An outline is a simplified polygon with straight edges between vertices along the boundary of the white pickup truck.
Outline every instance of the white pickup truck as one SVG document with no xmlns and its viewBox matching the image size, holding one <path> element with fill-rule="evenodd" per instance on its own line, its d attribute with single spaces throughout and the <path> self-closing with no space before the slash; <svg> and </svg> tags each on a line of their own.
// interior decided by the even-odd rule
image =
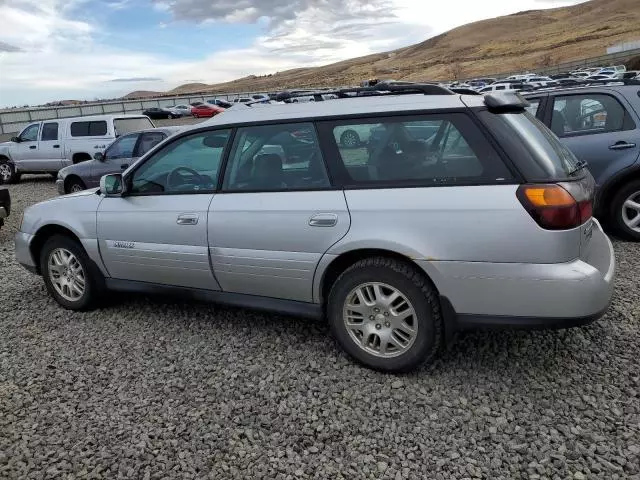
<svg viewBox="0 0 640 480">
<path fill-rule="evenodd" d="M 6 183 L 18 182 L 23 173 L 48 173 L 55 176 L 59 170 L 67 166 L 91 159 L 96 152 L 102 152 L 116 137 L 131 132 L 155 127 L 147 116 L 139 115 L 97 115 L 91 116 L 47 120 L 30 123 L 15 137 L 8 142 L 0 143 L 0 179 Z"/>
</svg>

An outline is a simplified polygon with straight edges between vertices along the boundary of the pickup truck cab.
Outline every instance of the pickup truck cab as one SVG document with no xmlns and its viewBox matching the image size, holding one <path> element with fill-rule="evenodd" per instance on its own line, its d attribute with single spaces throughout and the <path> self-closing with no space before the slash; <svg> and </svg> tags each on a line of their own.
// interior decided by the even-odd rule
<svg viewBox="0 0 640 480">
<path fill-rule="evenodd" d="M 101 152 L 116 138 L 126 133 L 155 127 L 150 119 L 142 115 L 98 115 L 92 116 L 47 120 L 30 123 L 15 137 L 8 142 L 0 143 L 0 178 L 6 183 L 16 183 L 24 173 L 48 173 L 54 175 L 64 167 L 91 159 L 96 152 Z"/>
</svg>

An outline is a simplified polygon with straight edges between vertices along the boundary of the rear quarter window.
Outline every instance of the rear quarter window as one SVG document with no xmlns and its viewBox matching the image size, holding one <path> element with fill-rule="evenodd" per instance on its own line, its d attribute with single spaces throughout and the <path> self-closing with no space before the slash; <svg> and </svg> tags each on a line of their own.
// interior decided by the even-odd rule
<svg viewBox="0 0 640 480">
<path fill-rule="evenodd" d="M 113 120 L 114 128 L 116 136 L 118 136 L 137 131 L 146 130 L 150 128 L 154 128 L 154 125 L 148 117 L 137 117 L 133 118 L 117 118 Z"/>
</svg>

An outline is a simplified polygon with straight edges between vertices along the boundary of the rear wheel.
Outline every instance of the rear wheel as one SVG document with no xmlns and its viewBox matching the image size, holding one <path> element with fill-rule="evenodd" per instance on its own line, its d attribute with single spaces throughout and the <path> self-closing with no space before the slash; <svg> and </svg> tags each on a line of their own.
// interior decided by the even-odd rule
<svg viewBox="0 0 640 480">
<path fill-rule="evenodd" d="M 613 199 L 611 217 L 613 225 L 619 233 L 629 240 L 640 241 L 640 181 L 636 180 L 628 183 L 622 187 Z"/>
<path fill-rule="evenodd" d="M 5 184 L 14 183 L 18 181 L 20 177 L 16 174 L 14 165 L 6 158 L 2 158 L 0 161 L 0 181 Z"/>
<path fill-rule="evenodd" d="M 66 236 L 54 235 L 46 241 L 41 251 L 40 264 L 43 277 L 46 287 L 52 297 L 62 306 L 68 309 L 81 311 L 90 309 L 96 304 L 101 283 L 100 275 L 84 250 L 77 242 Z"/>
<path fill-rule="evenodd" d="M 379 257 L 362 260 L 349 267 L 336 281 L 331 289 L 327 305 L 328 320 L 333 334 L 340 345 L 347 353 L 364 365 L 377 370 L 389 372 L 404 372 L 414 369 L 423 363 L 432 360 L 438 352 L 441 344 L 442 328 L 440 309 L 435 290 L 424 276 L 416 267 L 394 259 Z"/>
</svg>

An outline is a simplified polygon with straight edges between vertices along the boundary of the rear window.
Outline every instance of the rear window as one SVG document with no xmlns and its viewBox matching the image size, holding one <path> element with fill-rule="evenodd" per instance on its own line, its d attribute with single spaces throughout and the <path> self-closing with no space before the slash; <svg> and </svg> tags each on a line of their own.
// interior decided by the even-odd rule
<svg viewBox="0 0 640 480">
<path fill-rule="evenodd" d="M 487 111 L 482 111 L 478 114 L 488 126 L 501 145 L 508 151 L 509 155 L 517 165 L 528 181 L 545 180 L 543 181 L 567 179 L 577 163 L 575 155 L 541 122 L 528 112 L 494 114 Z"/>
<path fill-rule="evenodd" d="M 106 121 L 85 121 L 81 122 L 73 122 L 70 128 L 71 136 L 75 137 L 98 136 L 103 136 L 107 134 L 107 125 Z"/>
<path fill-rule="evenodd" d="M 123 135 L 128 133 L 137 131 L 144 130 L 155 127 L 148 117 L 136 117 L 134 118 L 118 118 L 114 119 L 114 127 L 116 136 Z"/>
</svg>

